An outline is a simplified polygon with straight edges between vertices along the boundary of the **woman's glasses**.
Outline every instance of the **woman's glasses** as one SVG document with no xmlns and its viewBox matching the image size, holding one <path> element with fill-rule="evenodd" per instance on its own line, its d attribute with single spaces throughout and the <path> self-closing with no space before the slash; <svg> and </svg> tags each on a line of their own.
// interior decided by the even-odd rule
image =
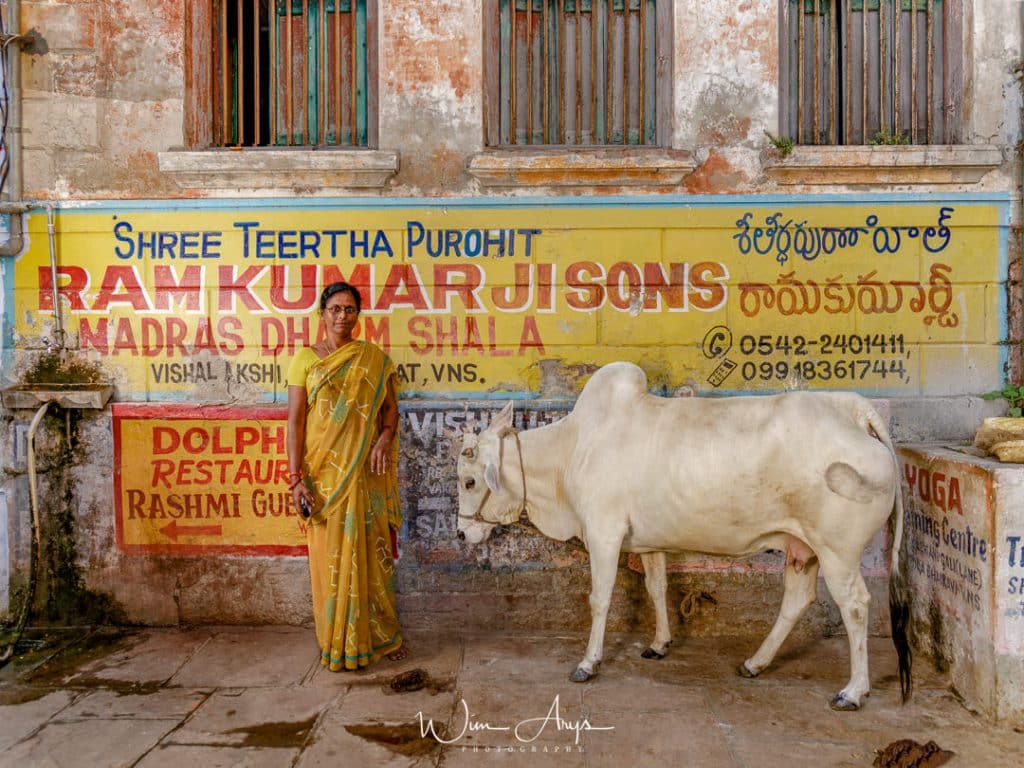
<svg viewBox="0 0 1024 768">
<path fill-rule="evenodd" d="M 326 308 L 326 313 L 332 316 L 337 316 L 343 313 L 347 316 L 354 315 L 358 313 L 357 307 L 351 306 L 334 305 Z"/>
</svg>

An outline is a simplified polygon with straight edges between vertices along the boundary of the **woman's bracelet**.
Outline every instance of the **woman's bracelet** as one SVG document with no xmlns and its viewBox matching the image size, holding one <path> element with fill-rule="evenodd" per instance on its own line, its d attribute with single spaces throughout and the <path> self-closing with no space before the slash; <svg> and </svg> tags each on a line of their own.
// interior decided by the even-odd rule
<svg viewBox="0 0 1024 768">
<path fill-rule="evenodd" d="M 289 491 L 294 490 L 303 480 L 304 476 L 302 472 L 289 472 L 288 475 L 289 484 L 288 487 Z"/>
</svg>

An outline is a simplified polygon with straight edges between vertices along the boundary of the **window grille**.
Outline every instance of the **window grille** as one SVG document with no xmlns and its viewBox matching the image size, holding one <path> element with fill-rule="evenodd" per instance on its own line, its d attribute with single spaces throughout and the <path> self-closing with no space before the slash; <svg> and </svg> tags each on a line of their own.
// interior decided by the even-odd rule
<svg viewBox="0 0 1024 768">
<path fill-rule="evenodd" d="M 370 146 L 375 139 L 369 117 L 374 103 L 371 74 L 373 42 L 369 33 L 374 9 L 368 0 L 216 0 L 214 10 L 215 43 L 214 124 L 213 138 L 216 145 L 246 147 L 304 145 Z"/>
<path fill-rule="evenodd" d="M 782 132 L 800 144 L 945 144 L 959 142 L 962 19 L 959 0 L 783 0 L 783 25 Z"/>
<path fill-rule="evenodd" d="M 658 50 L 665 47 L 668 24 L 659 22 L 657 0 L 486 0 L 485 11 L 486 145 L 650 145 L 659 142 L 657 110 L 667 65 L 658 60 Z"/>
</svg>

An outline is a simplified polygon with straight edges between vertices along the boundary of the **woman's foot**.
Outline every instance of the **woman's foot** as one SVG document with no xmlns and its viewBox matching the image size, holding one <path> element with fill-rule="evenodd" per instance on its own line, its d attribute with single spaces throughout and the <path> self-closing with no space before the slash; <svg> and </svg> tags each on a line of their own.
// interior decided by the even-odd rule
<svg viewBox="0 0 1024 768">
<path fill-rule="evenodd" d="M 397 662 L 406 659 L 409 655 L 409 651 L 404 645 L 392 653 L 387 654 L 387 658 L 391 661 Z"/>
</svg>

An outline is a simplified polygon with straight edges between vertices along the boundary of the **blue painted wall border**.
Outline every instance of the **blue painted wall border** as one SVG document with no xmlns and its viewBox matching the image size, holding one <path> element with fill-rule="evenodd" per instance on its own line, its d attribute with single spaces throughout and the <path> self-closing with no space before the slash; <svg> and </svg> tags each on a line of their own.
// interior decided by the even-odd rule
<svg viewBox="0 0 1024 768">
<path fill-rule="evenodd" d="M 874 203 L 886 205 L 956 201 L 967 203 L 1011 203 L 1009 192 L 966 192 L 916 193 L 876 193 L 765 195 L 627 195 L 599 196 L 442 198 L 430 197 L 346 198 L 329 197 L 307 198 L 234 198 L 65 201 L 55 205 L 55 209 L 63 213 L 101 213 L 109 211 L 184 211 L 281 209 L 294 210 L 349 209 L 383 209 L 411 207 L 469 209 L 479 208 L 582 207 L 642 207 L 646 208 L 727 207 L 782 205 L 826 206 L 841 203 L 853 204 Z"/>
</svg>

